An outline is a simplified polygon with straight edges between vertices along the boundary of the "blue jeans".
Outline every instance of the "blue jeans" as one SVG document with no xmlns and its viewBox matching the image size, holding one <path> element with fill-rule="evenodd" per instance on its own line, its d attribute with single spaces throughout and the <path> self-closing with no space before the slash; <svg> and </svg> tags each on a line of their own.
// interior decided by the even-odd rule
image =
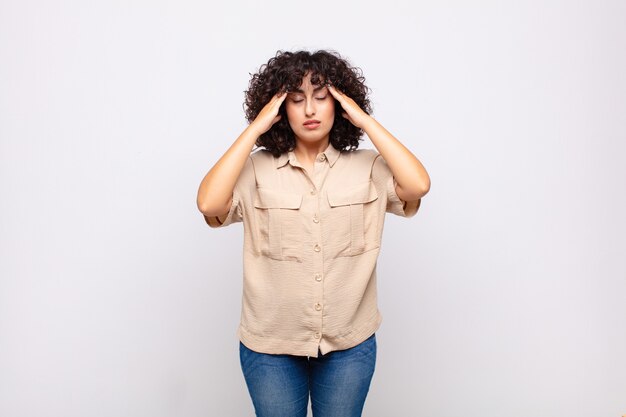
<svg viewBox="0 0 626 417">
<path fill-rule="evenodd" d="M 257 417 L 306 417 L 307 413 L 309 394 L 311 398 L 313 417 L 357 417 L 361 415 L 375 367 L 376 355 L 376 339 L 374 334 L 365 341 L 350 349 L 330 352 L 325 355 L 318 354 L 318 358 L 303 356 L 265 354 L 252 351 L 240 342 L 240 360 L 242 369 Z"/>
</svg>

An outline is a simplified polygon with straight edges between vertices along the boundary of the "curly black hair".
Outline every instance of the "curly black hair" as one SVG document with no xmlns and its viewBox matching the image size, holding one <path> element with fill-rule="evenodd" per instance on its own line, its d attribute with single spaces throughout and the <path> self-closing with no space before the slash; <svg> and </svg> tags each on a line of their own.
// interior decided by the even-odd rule
<svg viewBox="0 0 626 417">
<path fill-rule="evenodd" d="M 305 75 L 311 73 L 311 83 L 315 86 L 330 84 L 354 100 L 367 114 L 371 114 L 371 105 L 368 97 L 369 89 L 364 83 L 365 79 L 360 69 L 349 64 L 347 60 L 334 51 L 319 50 L 313 53 L 306 51 L 288 52 L 280 51 L 265 64 L 261 66 L 258 72 L 252 75 L 245 97 L 244 109 L 247 121 L 251 123 L 267 103 L 276 93 L 285 91 L 290 92 L 299 88 Z M 278 112 L 283 116 L 269 130 L 258 138 L 256 145 L 265 148 L 276 156 L 294 149 L 296 143 L 295 136 L 288 122 L 284 102 Z M 330 142 L 335 149 L 352 151 L 358 148 L 363 132 L 342 116 L 341 104 L 335 99 L 335 114 L 334 123 L 329 135 Z"/>
</svg>

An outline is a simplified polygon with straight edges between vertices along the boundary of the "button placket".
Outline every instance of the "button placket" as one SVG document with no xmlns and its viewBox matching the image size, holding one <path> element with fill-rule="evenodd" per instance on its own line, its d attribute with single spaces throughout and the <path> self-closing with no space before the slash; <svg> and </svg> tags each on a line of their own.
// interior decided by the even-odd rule
<svg viewBox="0 0 626 417">
<path fill-rule="evenodd" d="M 315 283 L 314 289 L 312 292 L 312 307 L 313 318 L 312 322 L 314 335 L 315 340 L 319 342 L 322 338 L 323 326 L 322 328 L 323 318 L 324 286 L 322 281 L 323 261 L 324 261 L 322 243 L 322 224 L 320 216 L 320 209 L 321 199 L 320 186 L 326 173 L 327 166 L 316 167 L 314 178 L 318 180 L 315 188 L 311 188 L 310 193 L 312 197 L 315 201 L 313 205 L 314 211 L 311 217 L 314 243 L 313 249 L 314 253 L 313 260 L 313 268 Z M 321 156 L 317 159 L 320 160 Z"/>
</svg>

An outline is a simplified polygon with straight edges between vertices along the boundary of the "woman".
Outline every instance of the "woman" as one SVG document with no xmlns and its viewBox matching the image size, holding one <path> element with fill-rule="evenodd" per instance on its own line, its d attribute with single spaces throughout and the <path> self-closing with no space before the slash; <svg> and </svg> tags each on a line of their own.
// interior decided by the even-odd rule
<svg viewBox="0 0 626 417">
<path fill-rule="evenodd" d="M 385 212 L 407 217 L 415 214 L 422 198 L 430 188 L 430 177 L 417 158 L 372 117 L 364 77 L 337 54 L 324 51 L 279 52 L 252 77 L 246 96 L 246 116 L 250 124 L 205 176 L 199 188 L 197 203 L 209 226 L 218 227 L 241 221 L 244 226 L 244 279 L 241 321 L 238 331 L 241 367 L 258 417 L 306 416 L 309 394 L 314 417 L 360 416 L 375 367 L 376 349 L 375 333 L 382 320 L 376 304 L 376 261 L 379 253 Z M 364 131 L 378 151 L 357 149 Z M 255 145 L 263 149 L 251 153 Z"/>
</svg>

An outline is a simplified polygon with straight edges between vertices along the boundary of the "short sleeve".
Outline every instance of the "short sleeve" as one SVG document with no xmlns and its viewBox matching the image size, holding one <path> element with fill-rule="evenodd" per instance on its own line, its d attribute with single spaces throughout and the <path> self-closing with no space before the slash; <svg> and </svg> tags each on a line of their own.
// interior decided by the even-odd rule
<svg viewBox="0 0 626 417">
<path fill-rule="evenodd" d="M 244 202 L 247 190 L 255 187 L 255 181 L 254 170 L 251 158 L 249 157 L 246 162 L 234 187 L 233 194 L 232 203 L 228 212 L 225 217 L 211 216 L 204 216 L 206 223 L 213 228 L 225 227 L 233 223 L 242 222 L 243 218 L 243 214 Z"/>
<path fill-rule="evenodd" d="M 417 212 L 421 203 L 421 199 L 414 201 L 405 202 L 398 197 L 395 188 L 397 183 L 391 170 L 381 155 L 378 155 L 374 162 L 372 170 L 372 179 L 376 184 L 380 184 L 380 188 L 386 190 L 387 200 L 386 212 L 392 213 L 399 216 L 406 217 L 413 217 Z"/>
</svg>

